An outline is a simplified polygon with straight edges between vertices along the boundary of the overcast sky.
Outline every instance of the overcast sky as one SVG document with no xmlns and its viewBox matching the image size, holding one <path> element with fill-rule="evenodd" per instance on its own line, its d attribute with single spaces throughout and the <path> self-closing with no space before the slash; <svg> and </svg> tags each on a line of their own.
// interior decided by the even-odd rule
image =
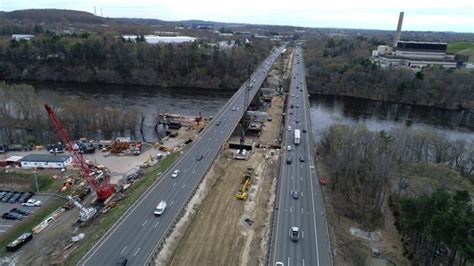
<svg viewBox="0 0 474 266">
<path fill-rule="evenodd" d="M 195 19 L 225 22 L 234 22 L 319 27 L 361 28 L 395 30 L 399 11 L 405 11 L 403 30 L 451 31 L 464 32 L 474 32 L 474 0 L 396 0 L 392 1 L 356 0 L 284 0 L 153 0 L 95 0 L 0 0 L 0 10 L 7 11 L 32 8 L 51 8 L 70 9 L 86 11 L 93 13 L 95 5 L 99 16 L 101 8 L 105 17 L 124 17 L 153 18 L 167 20 L 182 20 Z"/>
</svg>

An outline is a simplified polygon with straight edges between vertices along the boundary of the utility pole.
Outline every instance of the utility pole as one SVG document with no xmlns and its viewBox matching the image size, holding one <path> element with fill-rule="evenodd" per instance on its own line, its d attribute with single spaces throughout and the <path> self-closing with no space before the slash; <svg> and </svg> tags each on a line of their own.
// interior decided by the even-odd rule
<svg viewBox="0 0 474 266">
<path fill-rule="evenodd" d="M 33 171 L 35 177 L 36 189 L 37 194 L 39 192 L 39 188 L 37 178 L 37 171 Z"/>
</svg>

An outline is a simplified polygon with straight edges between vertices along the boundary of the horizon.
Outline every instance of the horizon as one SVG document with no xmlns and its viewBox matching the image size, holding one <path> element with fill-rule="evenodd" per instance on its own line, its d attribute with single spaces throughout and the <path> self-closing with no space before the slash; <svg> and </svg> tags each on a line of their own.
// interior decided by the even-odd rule
<svg viewBox="0 0 474 266">
<path fill-rule="evenodd" d="M 389 7 L 372 6 L 371 0 L 355 3 L 338 0 L 330 4 L 326 3 L 309 2 L 299 0 L 288 7 L 284 1 L 263 1 L 254 3 L 249 0 L 223 6 L 216 0 L 207 0 L 197 3 L 191 0 L 183 0 L 178 3 L 156 3 L 145 0 L 139 0 L 132 3 L 122 0 L 79 1 L 75 0 L 38 0 L 33 3 L 26 1 L 3 0 L 0 6 L 1 10 L 7 12 L 28 9 L 64 9 L 89 12 L 94 15 L 94 6 L 96 10 L 95 15 L 110 18 L 127 18 L 156 19 L 168 21 L 196 20 L 229 23 L 261 25 L 290 26 L 294 27 L 381 30 L 395 31 L 398 20 L 399 11 L 405 12 L 405 16 L 402 31 L 456 32 L 461 33 L 474 33 L 474 2 L 463 0 L 457 1 L 456 8 L 451 7 L 445 3 L 433 3 L 427 0 L 421 0 L 413 3 L 408 0 L 400 0 Z"/>
</svg>

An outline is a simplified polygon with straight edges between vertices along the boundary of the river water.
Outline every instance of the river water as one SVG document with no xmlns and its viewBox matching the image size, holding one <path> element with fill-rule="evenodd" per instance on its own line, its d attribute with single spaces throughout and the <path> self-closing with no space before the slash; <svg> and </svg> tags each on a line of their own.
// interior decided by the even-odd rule
<svg viewBox="0 0 474 266">
<path fill-rule="evenodd" d="M 313 128 L 313 133 L 316 140 L 322 131 L 334 123 L 353 125 L 363 124 L 371 130 L 387 130 L 398 127 L 433 129 L 445 134 L 450 138 L 474 140 L 474 113 L 465 111 L 451 111 L 440 109 L 379 102 L 354 98 L 344 97 L 313 95 L 310 99 L 311 107 L 310 111 Z M 212 116 L 218 112 L 235 91 L 182 88 L 165 88 L 113 85 L 66 84 L 62 83 L 35 83 L 34 86 L 39 96 L 47 99 L 49 95 L 58 95 L 62 97 L 77 98 L 90 101 L 95 101 L 100 104 L 123 108 L 138 109 L 147 115 L 145 122 L 145 136 L 148 141 L 155 140 L 153 129 L 153 118 L 156 111 L 198 116 L 200 111 L 203 116 Z"/>
</svg>

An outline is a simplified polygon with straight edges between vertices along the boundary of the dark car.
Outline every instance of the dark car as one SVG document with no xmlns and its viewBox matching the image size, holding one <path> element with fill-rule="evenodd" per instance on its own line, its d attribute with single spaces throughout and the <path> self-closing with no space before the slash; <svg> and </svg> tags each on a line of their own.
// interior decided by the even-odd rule
<svg viewBox="0 0 474 266">
<path fill-rule="evenodd" d="M 22 215 L 15 213 L 11 213 L 12 212 L 8 213 L 4 213 L 2 216 L 3 219 L 12 220 L 20 220 L 24 217 Z"/>
<path fill-rule="evenodd" d="M 299 240 L 299 228 L 297 227 L 292 227 L 290 230 L 289 235 L 290 233 L 290 237 L 293 242 L 295 242 Z"/>
<path fill-rule="evenodd" d="M 19 199 L 18 202 L 23 203 L 28 201 L 33 195 L 33 193 L 29 192 L 24 193 Z"/>
<path fill-rule="evenodd" d="M 197 162 L 198 161 L 201 161 L 203 159 L 203 155 L 202 154 L 198 154 L 196 157 Z"/>
<path fill-rule="evenodd" d="M 126 265 L 128 261 L 126 257 L 119 257 L 121 258 L 117 261 L 116 266 L 124 266 Z"/>
<path fill-rule="evenodd" d="M 8 202 L 8 200 L 15 194 L 12 192 L 8 192 L 3 196 L 2 201 L 4 202 Z"/>
<path fill-rule="evenodd" d="M 4 195 L 8 192 L 4 191 L 1 191 L 0 194 L 0 199 L 4 197 L 2 196 L 6 196 Z"/>
<path fill-rule="evenodd" d="M 32 213 L 33 213 L 33 212 L 26 210 L 19 209 L 15 208 L 14 208 L 10 210 L 10 213 L 15 213 L 19 214 L 23 216 L 27 216 Z"/>
<path fill-rule="evenodd" d="M 305 160 L 304 156 L 302 155 L 300 155 L 299 160 L 300 162 L 304 162 Z"/>
<path fill-rule="evenodd" d="M 286 162 L 287 164 L 291 164 L 292 161 L 291 156 L 288 156 Z"/>
<path fill-rule="evenodd" d="M 306 129 L 303 129 L 302 132 L 305 133 L 307 132 Z"/>
<path fill-rule="evenodd" d="M 220 120 L 216 122 L 215 125 L 218 126 L 222 123 L 221 122 Z"/>
<path fill-rule="evenodd" d="M 293 191 L 292 190 L 291 195 L 293 199 L 298 199 L 299 197 L 299 193 L 297 191 Z"/>
<path fill-rule="evenodd" d="M 21 196 L 21 193 L 16 193 L 7 201 L 10 203 L 16 203 Z"/>
</svg>

